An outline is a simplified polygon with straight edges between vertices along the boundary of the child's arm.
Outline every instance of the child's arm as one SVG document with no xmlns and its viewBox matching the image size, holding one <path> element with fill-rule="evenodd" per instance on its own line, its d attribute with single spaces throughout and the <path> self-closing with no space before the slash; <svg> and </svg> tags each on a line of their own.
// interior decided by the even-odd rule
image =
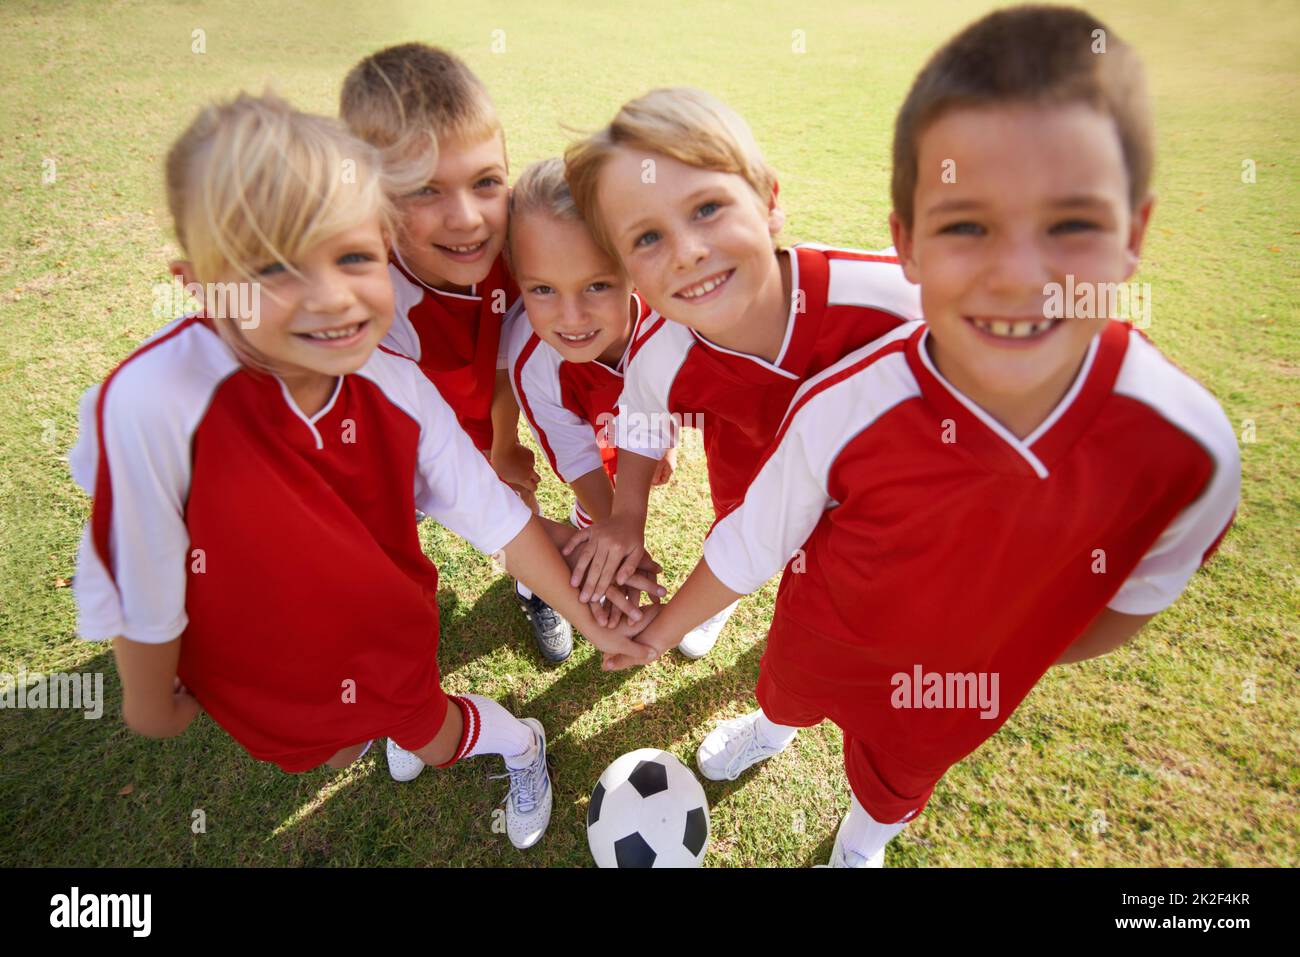
<svg viewBox="0 0 1300 957">
<path fill-rule="evenodd" d="M 634 572 L 645 553 L 644 536 L 650 490 L 658 464 L 657 459 L 619 448 L 618 453 L 618 480 L 609 518 L 575 535 L 563 552 L 570 557 L 580 545 L 583 550 L 577 554 L 570 582 L 575 587 L 581 586 L 580 600 L 586 602 L 594 595 L 603 594 L 614 582 L 622 586 Z"/>
<path fill-rule="evenodd" d="M 149 738 L 165 738 L 177 736 L 186 729 L 201 710 L 199 703 L 176 679 L 176 670 L 180 655 L 181 638 L 161 644 L 138 642 L 119 636 L 113 639 L 114 653 L 123 688 L 123 716 L 126 724 L 133 731 Z"/>
<path fill-rule="evenodd" d="M 594 523 L 606 521 L 611 513 L 615 494 L 614 487 L 602 465 L 578 477 L 570 485 L 581 506 Z"/>
<path fill-rule="evenodd" d="M 534 469 L 534 454 L 518 440 L 519 409 L 509 382 L 508 371 L 497 368 L 491 410 L 493 429 L 493 443 L 489 459 L 497 475 L 509 485 L 534 493 L 540 482 L 540 477 Z"/>
<path fill-rule="evenodd" d="M 634 622 L 640 620 L 639 597 L 642 592 L 654 603 L 666 595 L 666 589 L 658 583 L 657 577 L 662 569 L 647 553 L 638 565 L 637 570 L 627 581 L 624 587 L 612 586 L 604 594 L 605 602 L 588 602 L 594 617 L 603 627 L 614 628 L 618 627 L 618 614 L 628 614 Z M 579 530 L 566 523 L 560 523 L 539 515 L 538 518 L 553 544 L 562 551 L 572 537 L 579 534 Z M 566 558 L 566 562 L 572 565 L 573 558 Z"/>
<path fill-rule="evenodd" d="M 522 529 L 503 549 L 507 569 L 571 623 L 600 650 L 632 664 L 643 664 L 654 660 L 658 654 L 652 647 L 636 643 L 628 635 L 641 630 L 634 624 L 622 629 L 606 629 L 597 623 L 586 604 L 581 602 L 568 580 L 568 568 L 538 518 L 533 515 Z M 642 628 L 655 616 L 656 606 L 648 606 L 643 612 Z"/>
<path fill-rule="evenodd" d="M 671 479 L 676 469 L 676 448 L 667 449 L 665 456 L 661 459 L 652 479 L 652 487 L 666 485 Z"/>
<path fill-rule="evenodd" d="M 1134 637 L 1155 614 L 1129 615 L 1105 608 L 1091 624 L 1062 654 L 1053 664 L 1058 665 L 1078 662 L 1106 654 L 1124 645 Z"/>
<path fill-rule="evenodd" d="M 686 633 L 721 611 L 742 596 L 722 583 L 712 571 L 706 559 L 702 558 L 682 587 L 657 616 L 636 638 L 637 644 L 649 646 L 659 656 L 679 644 Z M 603 666 L 604 670 L 621 670 L 643 662 L 637 659 L 622 655 L 605 655 Z"/>
<path fill-rule="evenodd" d="M 411 409 L 421 424 L 415 487 L 415 506 L 484 553 L 500 557 L 508 570 L 577 627 L 597 646 L 652 661 L 651 649 L 640 649 L 625 636 L 643 629 L 658 611 L 656 605 L 643 610 L 641 621 L 617 630 L 601 628 L 568 583 L 568 568 L 543 524 L 496 475 L 462 429 L 456 427 L 453 411 L 429 381 L 397 360 L 394 369 L 406 375 L 411 388 Z"/>
<path fill-rule="evenodd" d="M 1196 412 L 1203 425 L 1199 439 L 1214 458 L 1215 468 L 1197 496 L 1174 518 L 1150 547 L 1102 611 L 1076 640 L 1063 652 L 1054 664 L 1073 663 L 1106 654 L 1131 640 L 1151 618 L 1175 602 L 1198 569 L 1215 553 L 1234 519 L 1240 498 L 1241 470 L 1236 435 L 1230 423 L 1211 397 L 1199 388 L 1189 396 L 1188 406 L 1201 406 Z"/>
</svg>

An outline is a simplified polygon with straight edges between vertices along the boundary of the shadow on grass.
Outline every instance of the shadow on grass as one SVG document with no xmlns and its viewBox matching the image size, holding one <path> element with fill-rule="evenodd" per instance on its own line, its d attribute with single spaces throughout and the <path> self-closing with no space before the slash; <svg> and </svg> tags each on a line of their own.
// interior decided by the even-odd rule
<svg viewBox="0 0 1300 957">
<path fill-rule="evenodd" d="M 412 783 L 390 781 L 381 740 L 363 760 L 340 772 L 320 769 L 295 776 L 253 759 L 205 714 L 175 740 L 150 740 L 129 732 L 120 718 L 121 691 L 111 653 L 106 649 L 79 670 L 103 673 L 103 716 L 95 721 L 69 710 L 0 710 L 0 859 L 11 865 L 154 866 L 586 866 L 590 862 L 585 835 L 585 803 L 601 771 L 620 754 L 642 747 L 666 747 L 693 769 L 695 749 L 719 708 L 734 700 L 750 702 L 762 647 L 757 644 L 728 666 L 666 661 L 656 667 L 690 668 L 705 674 L 665 696 L 611 717 L 594 736 L 577 741 L 569 732 L 576 719 L 608 698 L 626 701 L 618 692 L 641 672 L 601 673 L 594 648 L 578 647 L 567 671 L 538 696 L 504 703 L 518 714 L 538 716 L 548 729 L 555 792 L 552 822 L 544 842 L 526 852 L 516 851 L 500 831 L 499 803 L 507 786 L 486 777 L 503 769 L 491 756 L 424 773 Z M 503 578 L 466 612 L 452 605 L 439 656 L 446 672 L 509 641 L 520 641 L 535 654 L 527 622 L 514 606 L 511 581 Z M 722 802 L 745 782 L 704 782 L 711 805 Z"/>
</svg>

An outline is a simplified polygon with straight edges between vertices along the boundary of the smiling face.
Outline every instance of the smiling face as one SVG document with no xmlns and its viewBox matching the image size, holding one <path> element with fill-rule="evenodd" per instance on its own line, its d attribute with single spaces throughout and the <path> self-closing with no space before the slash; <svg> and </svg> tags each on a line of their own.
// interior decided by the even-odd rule
<svg viewBox="0 0 1300 957">
<path fill-rule="evenodd" d="M 588 362 L 599 359 L 610 365 L 616 364 L 633 329 L 630 307 L 631 282 L 614 261 L 601 251 L 582 222 L 563 221 L 545 212 L 517 214 L 513 222 L 512 263 L 532 327 L 539 336 L 570 362 Z"/>
<path fill-rule="evenodd" d="M 393 291 L 388 272 L 385 241 L 378 219 L 369 220 L 320 242 L 292 263 L 297 275 L 280 263 L 270 263 L 255 270 L 260 287 L 256 317 L 240 317 L 240 335 L 296 393 L 300 386 L 322 383 L 357 370 L 366 362 L 392 324 L 394 309 Z M 214 282 L 240 282 L 238 275 L 232 270 Z"/>
<path fill-rule="evenodd" d="M 998 106 L 950 110 L 926 128 L 920 139 L 912 229 L 891 215 L 891 226 L 907 278 L 920 284 L 923 313 L 930 328 L 936 364 L 953 385 L 997 415 L 1022 403 L 1045 416 L 1068 388 L 1094 335 L 1105 326 L 1106 318 L 1047 318 L 1048 283 L 1112 283 L 1127 281 L 1135 269 L 1151 200 L 1135 213 L 1130 209 L 1126 168 L 1114 122 L 1082 103 L 1062 106 Z"/>
<path fill-rule="evenodd" d="M 431 287 L 460 292 L 485 278 L 505 242 L 508 202 L 506 161 L 501 135 L 494 134 L 473 144 L 457 140 L 440 140 L 437 167 L 429 183 L 397 201 L 403 224 L 397 246 L 403 260 L 419 279 Z"/>
<path fill-rule="evenodd" d="M 596 202 L 608 235 L 637 290 L 658 312 L 715 340 L 745 323 L 756 303 L 768 303 L 780 299 L 781 272 L 772 241 L 784 219 L 774 200 L 765 207 L 741 175 L 695 168 L 666 156 L 619 146 L 600 171 Z M 645 160 L 654 160 L 654 183 L 642 182 Z"/>
</svg>

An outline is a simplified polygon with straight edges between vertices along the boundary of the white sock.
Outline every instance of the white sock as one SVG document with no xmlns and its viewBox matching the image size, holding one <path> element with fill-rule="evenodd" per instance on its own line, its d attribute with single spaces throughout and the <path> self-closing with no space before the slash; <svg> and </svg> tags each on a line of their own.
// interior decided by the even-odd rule
<svg viewBox="0 0 1300 957">
<path fill-rule="evenodd" d="M 520 580 L 516 579 L 516 592 L 526 600 L 531 600 L 534 593 L 525 585 Z"/>
<path fill-rule="evenodd" d="M 796 737 L 799 727 L 781 725 L 771 721 L 759 708 L 756 724 L 756 737 L 760 743 L 769 748 L 784 748 Z"/>
<path fill-rule="evenodd" d="M 872 857 L 885 847 L 888 842 L 904 829 L 911 816 L 901 822 L 890 824 L 883 824 L 875 820 L 860 803 L 855 796 L 851 796 L 851 806 L 840 830 L 840 839 L 843 846 L 867 858 Z"/>
<path fill-rule="evenodd" d="M 461 746 L 454 760 L 486 754 L 495 754 L 505 757 L 508 765 L 514 767 L 525 767 L 535 757 L 538 744 L 532 729 L 493 700 L 476 694 L 468 694 L 457 697 L 465 723 Z"/>
</svg>

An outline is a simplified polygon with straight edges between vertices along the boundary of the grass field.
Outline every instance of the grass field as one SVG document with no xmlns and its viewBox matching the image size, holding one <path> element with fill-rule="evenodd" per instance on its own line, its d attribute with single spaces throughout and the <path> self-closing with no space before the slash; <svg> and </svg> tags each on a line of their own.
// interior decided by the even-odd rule
<svg viewBox="0 0 1300 957">
<path fill-rule="evenodd" d="M 458 51 L 490 87 L 507 129 L 513 171 L 564 148 L 569 128 L 593 129 L 626 99 L 656 85 L 692 83 L 717 93 L 746 115 L 780 177 L 788 239 L 866 248 L 888 244 L 888 144 L 894 111 L 928 51 L 990 5 L 913 0 L 875 5 L 716 2 L 694 6 L 599 4 L 430 4 L 424 16 L 384 2 L 349 6 L 184 3 L 8 2 L 0 10 L 0 492 L 0 671 L 104 671 L 108 702 L 102 721 L 59 710 L 0 710 L 0 863 L 38 865 L 587 865 L 584 806 L 599 772 L 618 754 L 644 745 L 669 748 L 686 762 L 715 721 L 748 711 L 776 583 L 744 601 L 716 650 L 699 663 L 673 656 L 649 669 L 607 676 L 586 644 L 558 669 L 542 665 L 504 579 L 465 544 L 425 522 L 425 545 L 443 573 L 442 667 L 450 690 L 482 692 L 547 725 L 557 794 L 551 828 L 540 846 L 520 854 L 490 824 L 503 789 L 492 758 L 393 784 L 378 748 L 350 770 L 289 776 L 252 760 L 205 716 L 178 740 L 151 742 L 125 730 L 110 649 L 78 641 L 69 578 L 89 503 L 66 473 L 79 396 L 154 329 L 153 289 L 176 252 L 161 194 L 161 155 L 202 101 L 269 82 L 302 108 L 333 113 L 343 72 L 374 47 L 416 38 Z M 1300 509 L 1300 328 L 1297 312 L 1300 15 L 1289 1 L 1192 4 L 1156 1 L 1089 5 L 1146 58 L 1158 122 L 1157 207 L 1139 280 L 1152 284 L 1152 339 L 1218 396 L 1243 441 L 1244 491 L 1238 522 L 1216 558 L 1136 642 L 1109 657 L 1050 672 L 1002 730 L 941 782 L 927 811 L 889 847 L 888 865 L 1295 865 L 1300 859 L 1296 638 Z M 736 783 L 710 786 L 713 866 L 804 866 L 825 860 L 848 797 L 837 730 L 826 724 Z M 711 518 L 700 448 L 687 444 L 675 484 L 654 496 L 647 543 L 676 585 L 690 569 Z M 548 472 L 543 497 L 553 517 L 567 513 L 567 493 Z M 194 810 L 204 810 L 206 834 L 191 831 Z M 1242 182 L 1243 161 L 1254 161 L 1255 183 Z M 200 28 L 207 52 L 191 52 Z"/>
</svg>

